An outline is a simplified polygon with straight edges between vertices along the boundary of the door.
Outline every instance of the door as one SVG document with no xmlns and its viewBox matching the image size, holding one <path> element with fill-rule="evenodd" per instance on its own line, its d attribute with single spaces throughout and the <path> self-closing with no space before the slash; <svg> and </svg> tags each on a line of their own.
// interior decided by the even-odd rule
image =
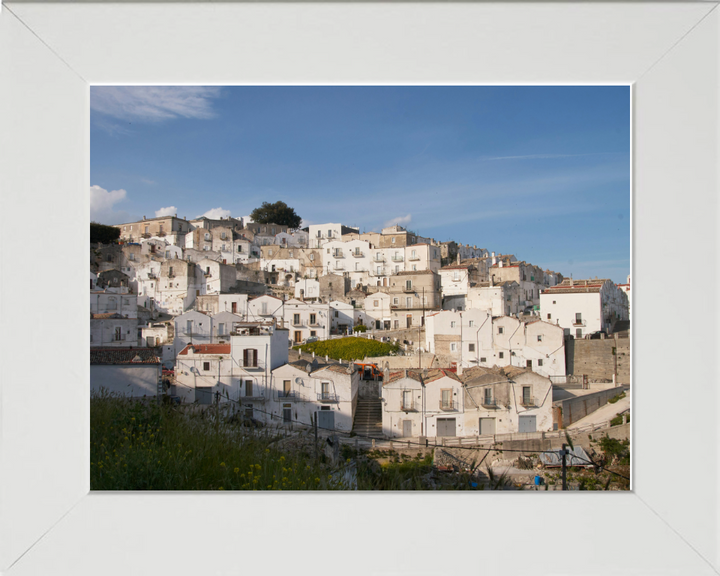
<svg viewBox="0 0 720 576">
<path fill-rule="evenodd" d="M 479 418 L 479 435 L 495 435 L 496 431 L 496 418 Z"/>
<path fill-rule="evenodd" d="M 292 422 L 292 409 L 290 405 L 289 404 L 285 404 L 284 406 L 283 404 L 283 422 L 284 424 L 288 424 Z"/>
<path fill-rule="evenodd" d="M 411 328 L 412 326 L 412 315 L 407 315 L 406 318 L 406 326 L 407 328 Z"/>
<path fill-rule="evenodd" d="M 411 437 L 412 435 L 412 421 L 410 420 L 404 420 L 403 423 L 403 437 Z"/>
<path fill-rule="evenodd" d="M 452 437 L 456 436 L 456 418 L 437 418 L 437 437 Z"/>
<path fill-rule="evenodd" d="M 519 426 L 518 431 L 522 433 L 525 432 L 536 432 L 536 416 L 519 416 Z"/>
<path fill-rule="evenodd" d="M 297 343 L 301 343 L 302 341 L 302 331 L 295 331 L 294 334 L 294 342 Z"/>
<path fill-rule="evenodd" d="M 317 412 L 316 412 L 318 420 L 318 428 L 330 430 L 334 430 L 334 411 L 322 410 Z"/>
<path fill-rule="evenodd" d="M 237 313 L 237 302 L 232 302 L 231 305 L 231 309 L 232 313 Z"/>
</svg>

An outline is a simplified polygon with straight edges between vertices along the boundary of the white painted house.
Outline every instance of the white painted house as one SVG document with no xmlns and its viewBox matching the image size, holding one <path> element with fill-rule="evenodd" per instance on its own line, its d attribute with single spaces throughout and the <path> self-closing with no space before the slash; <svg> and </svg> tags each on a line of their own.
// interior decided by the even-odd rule
<svg viewBox="0 0 720 576">
<path fill-rule="evenodd" d="M 609 279 L 591 280 L 582 280 L 564 279 L 562 283 L 544 290 L 540 293 L 540 312 L 543 320 L 556 324 L 563 328 L 566 334 L 579 338 L 601 331 L 609 335 L 615 322 L 619 320 L 628 320 L 629 306 L 627 294 Z"/>
<path fill-rule="evenodd" d="M 293 343 L 301 343 L 310 338 L 316 338 L 320 340 L 325 340 L 330 336 L 331 324 L 331 310 L 329 304 L 305 302 L 295 299 L 291 299 L 284 302 L 283 313 L 284 326 L 288 328 Z"/>
<path fill-rule="evenodd" d="M 383 380 L 382 393 L 383 410 L 382 419 L 383 434 L 388 438 L 403 437 L 444 437 L 465 435 L 463 412 L 464 408 L 462 383 L 456 374 L 446 370 L 431 369 L 429 370 L 406 370 L 386 373 Z"/>
<path fill-rule="evenodd" d="M 317 417 L 318 428 L 348 432 L 352 429 L 359 386 L 360 374 L 352 363 L 348 365 L 331 364 L 327 365 L 302 361 L 296 361 L 274 369 L 272 375 L 272 394 L 266 405 L 274 423 L 286 425 L 300 424 L 311 425 Z"/>
</svg>

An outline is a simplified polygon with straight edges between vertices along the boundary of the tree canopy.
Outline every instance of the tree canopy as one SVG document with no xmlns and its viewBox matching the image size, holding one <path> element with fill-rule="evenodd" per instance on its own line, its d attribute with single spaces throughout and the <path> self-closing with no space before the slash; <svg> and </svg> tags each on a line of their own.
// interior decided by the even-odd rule
<svg viewBox="0 0 720 576">
<path fill-rule="evenodd" d="M 116 242 L 120 236 L 120 229 L 113 226 L 104 225 L 94 222 L 90 222 L 90 243 L 99 243 L 108 244 Z"/>
<path fill-rule="evenodd" d="M 295 212 L 295 210 L 282 201 L 278 201 L 274 203 L 263 202 L 261 207 L 255 209 L 251 212 L 250 216 L 255 223 L 284 225 L 291 229 L 298 229 L 302 220 Z"/>
</svg>

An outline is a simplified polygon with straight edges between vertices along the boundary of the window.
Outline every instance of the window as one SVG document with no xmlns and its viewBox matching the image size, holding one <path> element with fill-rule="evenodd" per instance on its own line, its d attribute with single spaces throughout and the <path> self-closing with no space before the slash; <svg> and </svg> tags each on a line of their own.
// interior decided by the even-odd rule
<svg viewBox="0 0 720 576">
<path fill-rule="evenodd" d="M 412 270 L 415 271 L 417 270 L 417 266 L 416 265 L 412 265 Z"/>
<path fill-rule="evenodd" d="M 269 249 L 268 251 L 268 255 L 272 256 L 273 252 L 272 249 Z"/>
<path fill-rule="evenodd" d="M 548 313 L 547 316 L 547 320 L 550 320 L 551 318 L 551 314 Z"/>
<path fill-rule="evenodd" d="M 543 365 L 543 359 L 538 359 L 537 361 L 537 365 L 540 367 L 544 366 Z"/>
<path fill-rule="evenodd" d="M 219 323 L 218 328 L 218 335 L 224 335 L 225 333 L 225 324 L 223 323 Z M 209 308 L 209 303 L 208 306 Z"/>
<path fill-rule="evenodd" d="M 267 315 L 267 302 L 262 302 L 261 305 L 261 314 L 263 315 Z"/>
<path fill-rule="evenodd" d="M 330 383 L 328 382 L 322 382 L 321 385 L 321 395 L 322 399 L 326 399 L 325 400 L 330 398 Z"/>
<path fill-rule="evenodd" d="M 226 250 L 226 246 L 227 245 L 223 244 L 221 246 L 221 251 L 225 251 Z"/>
<path fill-rule="evenodd" d="M 459 271 L 457 270 L 456 269 L 453 273 L 453 280 L 455 281 L 459 281 L 460 277 Z"/>
<path fill-rule="evenodd" d="M 210 369 L 210 362 L 203 362 L 203 370 L 205 371 L 209 371 Z"/>
<path fill-rule="evenodd" d="M 289 380 L 284 380 L 283 383 L 283 388 L 282 395 L 285 397 L 289 397 L 291 394 L 291 381 Z"/>
<path fill-rule="evenodd" d="M 485 388 L 484 391 L 484 404 L 487 405 L 491 405 L 493 404 L 492 399 L 492 389 L 490 388 Z"/>
<path fill-rule="evenodd" d="M 127 227 L 125 226 L 123 226 L 123 231 L 126 231 L 127 229 Z"/>
<path fill-rule="evenodd" d="M 412 307 L 412 297 L 406 297 L 406 307 L 408 308 Z"/>
<path fill-rule="evenodd" d="M 398 329 L 399 327 L 399 320 L 394 320 L 394 329 Z"/>
<path fill-rule="evenodd" d="M 452 344 L 451 342 L 450 348 L 451 352 L 455 352 L 457 349 L 457 344 L 453 342 Z"/>
<path fill-rule="evenodd" d="M 532 360 L 527 360 L 526 363 L 526 367 L 531 369 L 532 367 Z"/>
<path fill-rule="evenodd" d="M 498 356 L 499 356 L 500 359 L 503 359 L 504 357 L 504 352 L 499 352 Z"/>
<path fill-rule="evenodd" d="M 294 314 L 293 317 L 293 324 L 295 325 L 299 325 L 300 323 L 300 314 Z"/>
<path fill-rule="evenodd" d="M 480 360 L 481 363 L 486 363 L 487 361 L 486 357 L 481 357 Z"/>
<path fill-rule="evenodd" d="M 226 234 L 227 233 L 223 232 L 221 234 L 221 239 L 225 239 L 226 238 Z"/>
<path fill-rule="evenodd" d="M 469 320 L 468 326 L 471 327 L 475 326 L 474 325 L 474 321 L 473 320 Z"/>
<path fill-rule="evenodd" d="M 289 251 L 289 257 L 292 258 L 293 256 L 293 251 Z"/>
<path fill-rule="evenodd" d="M 317 336 L 317 332 L 315 331 L 311 331 L 310 334 L 311 337 L 315 337 Z"/>
<path fill-rule="evenodd" d="M 313 325 L 317 323 L 316 320 L 316 314 L 310 314 L 310 324 Z"/>
<path fill-rule="evenodd" d="M 130 253 L 129 256 L 129 260 L 133 261 L 135 260 L 135 256 L 134 253 Z"/>
<path fill-rule="evenodd" d="M 405 286 L 406 290 L 411 290 L 412 288 L 412 282 L 411 280 L 407 280 Z"/>
<path fill-rule="evenodd" d="M 391 243 L 394 244 L 395 242 L 395 237 L 392 237 L 391 239 Z"/>
<path fill-rule="evenodd" d="M 522 403 L 525 405 L 531 405 L 532 403 L 531 392 L 531 387 L 527 386 L 523 386 L 522 391 Z"/>
<path fill-rule="evenodd" d="M 291 423 L 292 419 L 292 410 L 291 406 L 286 404 L 287 405 L 283 405 L 283 423 L 286 424 Z"/>
<path fill-rule="evenodd" d="M 475 350 L 475 345 L 474 343 L 470 343 L 468 347 L 469 352 L 474 352 Z"/>
<path fill-rule="evenodd" d="M 398 305 L 399 303 L 399 298 L 395 297 L 394 299 L 393 297 L 393 303 L 394 305 Z"/>
<path fill-rule="evenodd" d="M 554 304 L 556 304 L 556 301 L 551 302 Z"/>
<path fill-rule="evenodd" d="M 337 318 L 338 318 L 339 314 L 339 313 L 336 309 L 334 312 L 334 317 Z"/>
<path fill-rule="evenodd" d="M 452 321 L 451 320 L 450 325 L 451 328 L 455 328 L 456 326 L 456 321 Z"/>
<path fill-rule="evenodd" d="M 441 401 L 443 409 L 449 409 L 453 407 L 452 389 L 442 389 L 441 392 Z"/>
<path fill-rule="evenodd" d="M 314 261 L 314 254 L 310 254 L 309 256 L 309 260 L 312 261 Z"/>
<path fill-rule="evenodd" d="M 543 335 L 539 334 L 541 335 L 537 335 L 537 340 L 538 342 L 542 342 L 543 340 Z"/>
<path fill-rule="evenodd" d="M 498 334 L 504 334 L 504 327 L 500 326 L 499 328 L 498 326 Z"/>
<path fill-rule="evenodd" d="M 245 383 L 245 396 L 252 397 L 253 395 L 253 381 L 251 380 L 246 380 Z"/>
<path fill-rule="evenodd" d="M 204 251 L 208 251 L 210 250 L 210 246 L 208 245 L 204 245 L 203 248 Z"/>
<path fill-rule="evenodd" d="M 120 327 L 115 327 L 114 338 L 115 341 L 119 341 L 123 340 L 122 333 L 122 328 Z"/>
<path fill-rule="evenodd" d="M 379 305 L 379 301 L 378 300 L 374 300 L 373 302 L 373 306 L 376 307 L 380 306 Z"/>
<path fill-rule="evenodd" d="M 399 273 L 399 265 L 396 265 L 395 268 L 395 272 L 396 274 Z"/>
<path fill-rule="evenodd" d="M 328 230 L 328 238 L 331 238 L 332 236 L 332 230 Z"/>
<path fill-rule="evenodd" d="M 209 233 L 205 233 L 204 239 L 207 241 L 208 239 L 209 241 L 211 237 Z"/>
<path fill-rule="evenodd" d="M 577 338 L 581 338 L 582 336 L 582 330 L 583 329 L 580 328 L 576 329 L 576 336 Z"/>
<path fill-rule="evenodd" d="M 242 245 L 237 245 L 237 252 L 242 253 L 243 249 Z"/>
<path fill-rule="evenodd" d="M 416 250 L 412 250 L 411 255 L 412 258 L 415 258 L 416 256 Z"/>
<path fill-rule="evenodd" d="M 244 362 L 243 363 L 245 367 L 257 367 L 258 363 L 257 362 L 257 349 L 245 349 L 243 352 L 243 358 Z"/>
<path fill-rule="evenodd" d="M 382 267 L 378 266 L 377 269 L 377 275 L 381 275 L 382 273 Z"/>
<path fill-rule="evenodd" d="M 408 390 L 404 390 L 403 393 L 402 404 L 402 408 L 408 410 L 412 408 L 412 391 Z"/>
</svg>

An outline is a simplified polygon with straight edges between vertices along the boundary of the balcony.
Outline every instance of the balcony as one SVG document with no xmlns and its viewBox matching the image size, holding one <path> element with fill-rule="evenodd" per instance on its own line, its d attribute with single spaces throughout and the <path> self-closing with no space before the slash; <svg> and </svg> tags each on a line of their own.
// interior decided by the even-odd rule
<svg viewBox="0 0 720 576">
<path fill-rule="evenodd" d="M 368 273 L 372 276 L 380 277 L 378 276 L 386 276 L 387 274 L 386 269 L 382 266 L 378 272 L 377 268 Z"/>
<path fill-rule="evenodd" d="M 486 408 L 492 408 L 494 409 L 498 407 L 496 399 L 492 398 L 484 397 L 481 402 L 481 405 Z"/>
<path fill-rule="evenodd" d="M 334 268 L 333 266 L 333 270 L 345 270 L 345 267 L 343 263 L 337 262 L 336 261 Z"/>
<path fill-rule="evenodd" d="M 377 254 L 374 259 L 375 262 L 385 262 L 385 257 L 386 256 Z"/>
<path fill-rule="evenodd" d="M 298 321 L 293 320 L 291 323 L 292 326 L 297 327 L 302 327 L 304 324 L 302 320 L 298 320 Z"/>
<path fill-rule="evenodd" d="M 411 255 L 408 259 L 411 261 L 419 261 L 420 259 L 420 257 L 416 255 Z"/>
<path fill-rule="evenodd" d="M 299 402 L 306 401 L 306 399 L 300 395 L 300 393 L 296 391 L 287 391 L 289 392 L 282 391 L 278 391 L 275 396 L 275 400 L 282 402 Z"/>
<path fill-rule="evenodd" d="M 408 412 L 417 412 L 417 410 L 412 403 L 408 405 L 402 404 L 401 407 L 401 411 Z"/>
<path fill-rule="evenodd" d="M 353 257 L 359 258 L 364 257 L 364 253 L 359 251 L 357 251 L 351 253 Z"/>
<path fill-rule="evenodd" d="M 391 259 L 392 259 L 393 262 L 402 262 L 404 261 L 404 257 L 401 255 L 393 255 Z"/>
<path fill-rule="evenodd" d="M 142 235 L 141 233 L 141 238 L 146 239 L 152 238 L 150 237 L 152 236 L 148 233 L 143 233 Z"/>
<path fill-rule="evenodd" d="M 333 257 L 336 258 L 342 258 L 344 257 L 343 252 L 342 250 L 336 249 L 332 254 Z"/>
<path fill-rule="evenodd" d="M 458 411 L 458 402 L 456 401 L 444 401 L 440 400 L 439 403 L 439 409 L 443 411 Z"/>
<path fill-rule="evenodd" d="M 324 403 L 335 403 L 339 402 L 339 396 L 336 394 L 324 392 L 320 393 L 317 393 L 317 401 Z"/>
<path fill-rule="evenodd" d="M 154 272 L 149 272 L 147 276 L 148 279 L 155 280 L 157 279 L 157 277 Z"/>
<path fill-rule="evenodd" d="M 403 288 L 403 292 L 408 293 L 414 293 L 415 291 L 415 290 L 411 285 L 410 287 L 406 286 Z"/>
<path fill-rule="evenodd" d="M 527 407 L 534 407 L 536 406 L 535 399 L 531 398 L 524 397 L 521 402 L 521 405 Z"/>
<path fill-rule="evenodd" d="M 204 277 L 208 278 L 212 276 L 212 273 L 208 271 L 204 273 Z"/>
<path fill-rule="evenodd" d="M 264 402 L 265 401 L 265 397 L 258 392 L 255 392 L 251 395 L 247 395 L 242 397 L 241 399 L 243 404 L 252 402 L 253 403 L 260 402 Z"/>
</svg>

